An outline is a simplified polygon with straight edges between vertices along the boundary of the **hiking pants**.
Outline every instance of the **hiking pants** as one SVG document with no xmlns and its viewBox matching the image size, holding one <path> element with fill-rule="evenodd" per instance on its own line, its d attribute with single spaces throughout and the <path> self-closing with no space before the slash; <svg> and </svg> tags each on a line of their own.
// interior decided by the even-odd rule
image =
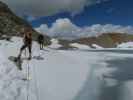
<svg viewBox="0 0 133 100">
<path fill-rule="evenodd" d="M 32 46 L 31 44 L 25 44 L 21 47 L 20 51 L 21 49 L 21 53 L 24 49 L 28 48 L 30 54 L 31 54 L 31 50 Z"/>
</svg>

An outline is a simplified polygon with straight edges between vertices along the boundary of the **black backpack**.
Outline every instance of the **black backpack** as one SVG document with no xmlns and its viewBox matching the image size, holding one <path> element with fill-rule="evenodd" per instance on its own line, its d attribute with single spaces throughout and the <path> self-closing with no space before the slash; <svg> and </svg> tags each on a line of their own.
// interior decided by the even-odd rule
<svg viewBox="0 0 133 100">
<path fill-rule="evenodd" d="M 38 37 L 38 41 L 39 43 L 43 43 L 44 41 L 44 37 L 41 33 Z"/>
</svg>

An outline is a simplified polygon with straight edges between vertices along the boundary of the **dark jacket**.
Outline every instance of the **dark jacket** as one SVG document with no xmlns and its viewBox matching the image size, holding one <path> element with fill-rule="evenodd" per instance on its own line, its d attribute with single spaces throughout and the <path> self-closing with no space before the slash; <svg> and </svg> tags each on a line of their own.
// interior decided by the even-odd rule
<svg viewBox="0 0 133 100">
<path fill-rule="evenodd" d="M 40 44 L 44 43 L 44 37 L 41 33 L 38 37 L 38 43 Z"/>
</svg>

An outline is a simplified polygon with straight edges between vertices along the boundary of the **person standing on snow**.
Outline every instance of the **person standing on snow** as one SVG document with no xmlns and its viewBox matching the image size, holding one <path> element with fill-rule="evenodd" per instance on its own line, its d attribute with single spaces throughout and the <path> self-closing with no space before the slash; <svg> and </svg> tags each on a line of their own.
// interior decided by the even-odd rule
<svg viewBox="0 0 133 100">
<path fill-rule="evenodd" d="M 39 34 L 38 39 L 37 38 L 38 43 L 40 46 L 40 50 L 43 50 L 44 44 L 44 36 L 41 34 Z"/>
<path fill-rule="evenodd" d="M 21 55 L 24 49 L 25 51 L 26 47 L 27 49 L 28 47 L 29 55 L 28 59 L 30 60 L 31 59 L 31 55 L 32 51 L 31 53 L 32 45 L 32 30 L 27 28 L 28 29 L 24 29 L 23 36 L 23 43 L 24 43 L 20 49 L 20 52 L 18 56 L 18 59 L 21 59 Z"/>
</svg>

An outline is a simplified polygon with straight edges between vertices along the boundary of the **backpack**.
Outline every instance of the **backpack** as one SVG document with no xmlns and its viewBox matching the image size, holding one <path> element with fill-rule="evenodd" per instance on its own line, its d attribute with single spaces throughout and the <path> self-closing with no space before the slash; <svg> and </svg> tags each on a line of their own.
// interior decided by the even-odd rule
<svg viewBox="0 0 133 100">
<path fill-rule="evenodd" d="M 38 37 L 38 43 L 43 43 L 44 41 L 44 37 L 41 33 Z"/>
</svg>

